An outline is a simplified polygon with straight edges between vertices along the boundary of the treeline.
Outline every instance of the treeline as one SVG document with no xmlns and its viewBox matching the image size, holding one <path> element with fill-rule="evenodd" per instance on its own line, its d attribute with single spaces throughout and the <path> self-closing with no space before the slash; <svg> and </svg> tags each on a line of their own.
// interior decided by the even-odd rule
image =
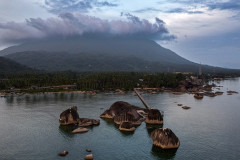
<svg viewBox="0 0 240 160">
<path fill-rule="evenodd" d="M 116 88 L 127 90 L 131 90 L 136 87 L 160 87 L 164 86 L 173 88 L 178 86 L 179 82 L 185 78 L 182 74 L 173 74 L 159 73 L 151 74 L 147 73 L 125 72 L 98 73 L 85 73 L 63 72 L 58 73 L 52 73 L 30 74 L 16 74 L 0 76 L 0 89 L 2 90 L 12 88 L 27 89 L 35 87 L 36 88 L 42 88 L 51 86 L 66 85 L 74 85 L 75 87 L 71 89 L 82 90 L 105 90 L 118 89 Z"/>
</svg>

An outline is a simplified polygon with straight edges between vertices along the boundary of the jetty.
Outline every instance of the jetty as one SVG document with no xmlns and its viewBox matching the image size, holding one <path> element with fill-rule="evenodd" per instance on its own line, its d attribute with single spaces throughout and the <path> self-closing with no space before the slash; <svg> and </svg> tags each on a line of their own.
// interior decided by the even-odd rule
<svg viewBox="0 0 240 160">
<path fill-rule="evenodd" d="M 149 110 L 152 109 L 143 98 L 138 92 L 136 88 L 134 88 L 134 91 L 139 98 L 147 109 Z"/>
</svg>

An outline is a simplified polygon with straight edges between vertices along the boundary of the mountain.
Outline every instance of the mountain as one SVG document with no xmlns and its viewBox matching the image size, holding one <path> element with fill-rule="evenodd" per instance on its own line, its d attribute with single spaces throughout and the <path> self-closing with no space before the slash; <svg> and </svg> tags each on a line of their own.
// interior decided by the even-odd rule
<svg viewBox="0 0 240 160">
<path fill-rule="evenodd" d="M 21 64 L 28 66 L 32 68 L 50 71 L 64 71 L 69 70 L 81 72 L 86 71 L 135 71 L 158 72 L 165 72 L 170 71 L 198 72 L 199 64 L 187 60 L 181 57 L 172 51 L 163 47 L 151 40 L 140 38 L 118 37 L 94 37 L 86 36 L 79 38 L 61 38 L 29 42 L 17 46 L 13 46 L 0 51 L 0 54 Z M 229 71 L 222 68 L 207 66 L 202 66 L 203 71 Z"/>
<path fill-rule="evenodd" d="M 17 63 L 9 59 L 2 57 L 0 57 L 0 74 L 4 74 L 9 73 L 13 74 L 14 73 L 32 72 L 33 70 L 34 69 L 30 69 L 30 68 Z"/>
</svg>

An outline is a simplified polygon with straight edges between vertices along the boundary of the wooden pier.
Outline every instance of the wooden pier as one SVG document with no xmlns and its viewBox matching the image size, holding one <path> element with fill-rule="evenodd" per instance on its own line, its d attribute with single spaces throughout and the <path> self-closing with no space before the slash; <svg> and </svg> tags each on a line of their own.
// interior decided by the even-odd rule
<svg viewBox="0 0 240 160">
<path fill-rule="evenodd" d="M 139 98 L 145 106 L 146 108 L 150 110 L 151 109 L 152 109 L 145 101 L 142 97 L 138 92 L 136 88 L 134 88 L 134 91 Z"/>
</svg>

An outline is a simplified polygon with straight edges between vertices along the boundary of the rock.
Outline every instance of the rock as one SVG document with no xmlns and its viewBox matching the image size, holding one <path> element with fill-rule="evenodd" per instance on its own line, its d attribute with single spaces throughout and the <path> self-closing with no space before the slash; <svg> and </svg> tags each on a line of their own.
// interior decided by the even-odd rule
<svg viewBox="0 0 240 160">
<path fill-rule="evenodd" d="M 87 152 L 91 152 L 91 150 L 90 149 L 86 149 Z"/>
<path fill-rule="evenodd" d="M 135 131 L 136 128 L 134 126 L 131 122 L 122 122 L 119 127 L 119 130 L 123 131 L 127 131 L 130 132 Z"/>
<path fill-rule="evenodd" d="M 125 115 L 121 115 L 117 116 L 114 117 L 114 123 L 118 125 L 119 125 L 123 122 L 128 121 L 126 122 L 130 122 L 135 125 L 141 125 L 142 121 L 139 119 L 140 120 L 135 119 L 134 115 L 129 112 L 128 111 Z"/>
<path fill-rule="evenodd" d="M 62 125 L 77 124 L 79 119 L 79 116 L 77 111 L 77 107 L 75 106 L 72 107 L 62 112 L 60 115 L 59 123 Z"/>
<path fill-rule="evenodd" d="M 88 154 L 90 155 L 86 155 L 84 159 L 87 160 L 93 160 L 94 156 L 93 158 L 93 154 Z"/>
<path fill-rule="evenodd" d="M 196 93 L 194 94 L 194 98 L 199 99 L 203 99 L 203 95 L 204 94 Z"/>
<path fill-rule="evenodd" d="M 159 110 L 155 109 L 150 109 L 146 118 L 145 121 L 147 124 L 163 124 L 163 118 Z"/>
<path fill-rule="evenodd" d="M 159 129 L 155 129 L 151 134 L 151 135 L 153 142 L 154 145 L 163 149 L 171 149 L 178 148 L 180 146 L 180 142 L 177 136 L 173 133 L 171 129 L 167 128 L 157 128 Z"/>
<path fill-rule="evenodd" d="M 72 133 L 81 133 L 88 132 L 88 129 L 86 128 L 78 128 L 74 130 L 73 129 Z"/>
<path fill-rule="evenodd" d="M 205 96 L 214 97 L 216 96 L 216 94 L 212 92 L 205 92 L 204 94 Z"/>
<path fill-rule="evenodd" d="M 118 101 L 113 104 L 112 104 L 110 108 L 100 115 L 101 118 L 115 119 L 114 120 L 115 123 L 120 125 L 122 123 L 120 122 L 128 121 L 134 124 L 139 125 L 140 125 L 143 120 L 144 117 L 140 114 L 137 112 L 141 111 L 145 113 L 149 111 L 147 109 L 143 109 L 139 107 L 132 105 L 126 102 L 120 101 Z"/>
<path fill-rule="evenodd" d="M 66 156 L 68 153 L 68 151 L 63 151 L 58 154 L 60 156 Z"/>
<path fill-rule="evenodd" d="M 212 91 L 212 86 L 211 85 L 207 85 L 203 87 L 203 90 L 208 91 Z"/>
<path fill-rule="evenodd" d="M 66 110 L 60 114 L 59 124 L 60 123 L 62 125 L 77 124 L 82 127 L 90 126 L 94 125 L 98 125 L 100 124 L 100 120 L 91 119 L 85 118 L 79 118 L 79 115 L 77 111 L 77 107 L 75 106 L 73 107 L 72 107 Z"/>
<path fill-rule="evenodd" d="M 85 127 L 89 126 L 98 125 L 100 124 L 100 120 L 91 119 L 85 118 L 80 118 L 78 124 L 78 126 Z"/>
<path fill-rule="evenodd" d="M 178 104 L 178 106 L 182 106 L 182 104 Z"/>
<path fill-rule="evenodd" d="M 221 95 L 225 92 L 216 91 L 218 92 L 215 92 L 216 95 Z"/>
<path fill-rule="evenodd" d="M 184 106 L 181 108 L 186 109 L 190 109 L 190 107 L 188 106 Z"/>
<path fill-rule="evenodd" d="M 230 91 L 232 90 L 226 92 L 229 94 L 238 94 L 238 92 L 234 91 Z"/>
</svg>

